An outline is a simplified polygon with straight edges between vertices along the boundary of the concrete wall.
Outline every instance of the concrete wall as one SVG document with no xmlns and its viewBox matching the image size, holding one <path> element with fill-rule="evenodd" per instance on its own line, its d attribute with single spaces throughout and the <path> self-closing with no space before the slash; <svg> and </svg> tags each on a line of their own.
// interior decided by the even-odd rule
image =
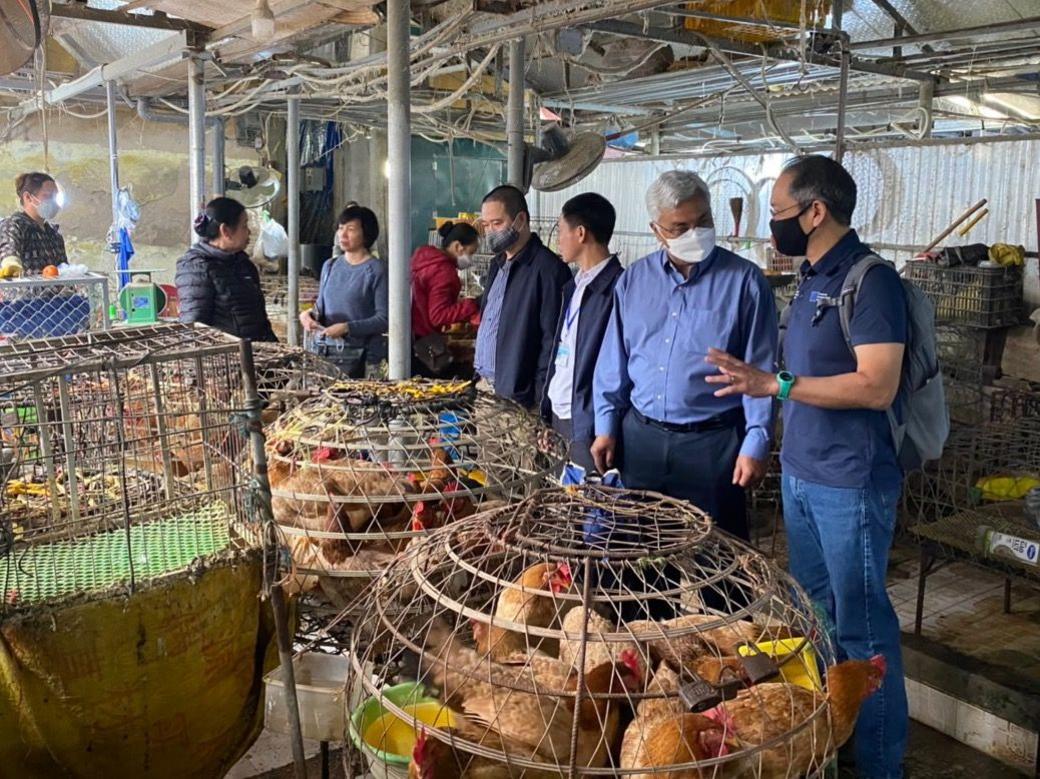
<svg viewBox="0 0 1040 779">
<path fill-rule="evenodd" d="M 190 226 L 186 127 L 144 121 L 128 110 L 118 115 L 120 181 L 123 186 L 132 185 L 133 195 L 142 207 L 142 217 L 133 239 L 136 251 L 133 267 L 159 270 L 159 282 L 171 282 L 174 264 L 187 246 Z M 106 118 L 83 120 L 53 111 L 48 118 L 49 171 L 66 191 L 67 206 L 57 221 L 64 235 L 71 260 L 107 272 L 114 267 L 114 257 L 105 247 L 106 234 L 111 223 L 111 207 Z M 18 208 L 13 182 L 17 173 L 44 168 L 43 130 L 38 117 L 16 129 L 8 142 L 0 146 L 0 214 L 7 215 Z M 230 139 L 227 145 L 228 166 L 257 163 L 253 150 L 240 148 Z"/>
</svg>

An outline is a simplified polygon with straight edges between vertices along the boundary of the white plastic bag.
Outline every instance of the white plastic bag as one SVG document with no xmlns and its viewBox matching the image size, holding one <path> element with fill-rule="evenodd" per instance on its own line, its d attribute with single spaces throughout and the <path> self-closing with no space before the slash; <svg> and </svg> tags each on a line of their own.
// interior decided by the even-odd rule
<svg viewBox="0 0 1040 779">
<path fill-rule="evenodd" d="M 288 256 L 288 236 L 282 225 L 265 213 L 262 219 L 262 223 L 260 239 L 261 247 L 264 257 L 268 259 L 274 259 Z"/>
</svg>

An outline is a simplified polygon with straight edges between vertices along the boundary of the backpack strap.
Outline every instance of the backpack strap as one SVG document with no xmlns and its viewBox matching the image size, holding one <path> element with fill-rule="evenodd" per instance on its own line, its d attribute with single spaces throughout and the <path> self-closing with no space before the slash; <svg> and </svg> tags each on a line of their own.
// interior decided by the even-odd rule
<svg viewBox="0 0 1040 779">
<path fill-rule="evenodd" d="M 886 265 L 892 268 L 892 264 L 872 252 L 865 255 L 854 263 L 846 275 L 839 298 L 838 307 L 842 332 L 851 353 L 855 356 L 855 351 L 851 337 L 851 323 L 854 312 L 854 307 L 865 276 L 873 268 L 879 265 Z"/>
</svg>

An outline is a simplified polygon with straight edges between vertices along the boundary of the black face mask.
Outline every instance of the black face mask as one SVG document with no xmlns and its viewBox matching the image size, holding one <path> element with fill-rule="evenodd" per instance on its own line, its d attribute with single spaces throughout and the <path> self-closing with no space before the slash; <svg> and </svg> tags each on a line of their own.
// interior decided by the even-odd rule
<svg viewBox="0 0 1040 779">
<path fill-rule="evenodd" d="M 771 232 L 774 238 L 777 251 L 786 256 L 793 257 L 803 257 L 806 253 L 809 239 L 815 227 L 808 233 L 804 233 L 799 223 L 800 217 L 811 207 L 811 203 L 805 206 L 796 215 L 780 220 L 772 219 L 769 224 Z"/>
</svg>

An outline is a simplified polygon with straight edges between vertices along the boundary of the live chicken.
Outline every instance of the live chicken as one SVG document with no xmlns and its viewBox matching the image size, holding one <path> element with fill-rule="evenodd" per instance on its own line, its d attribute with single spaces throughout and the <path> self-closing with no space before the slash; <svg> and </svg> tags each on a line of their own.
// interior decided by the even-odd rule
<svg viewBox="0 0 1040 779">
<path fill-rule="evenodd" d="M 757 641 L 763 630 L 754 624 L 744 620 L 725 621 L 724 617 L 707 614 L 687 614 L 668 620 L 659 621 L 645 620 L 629 622 L 627 627 L 641 643 L 646 643 L 654 659 L 664 659 L 678 670 L 692 666 L 702 657 L 710 655 L 735 656 L 740 645 Z M 701 626 L 726 622 L 711 628 Z M 677 635 L 673 633 L 695 629 L 697 630 Z"/>
<path fill-rule="evenodd" d="M 456 750 L 452 746 L 426 734 L 424 729 L 417 738 L 409 767 L 409 779 L 559 779 L 559 772 L 525 768 L 506 762 L 472 754 L 460 748 Z M 472 723 L 464 717 L 457 714 L 455 727 L 447 730 L 447 734 L 486 748 L 507 754 L 511 757 L 528 756 L 530 751 L 527 746 L 508 741 L 492 730 Z"/>
<path fill-rule="evenodd" d="M 630 693 L 638 689 L 642 673 L 638 657 L 626 651 L 620 662 L 599 665 L 586 675 L 583 696 L 580 704 L 576 704 L 577 675 L 568 680 L 567 688 L 572 694 L 566 697 L 515 692 L 511 690 L 494 690 L 491 696 L 483 698 L 468 698 L 463 703 L 463 711 L 471 718 L 492 728 L 504 738 L 526 745 L 536 753 L 558 764 L 569 764 L 572 758 L 571 737 L 575 716 L 578 721 L 578 735 L 573 761 L 579 767 L 596 767 L 605 765 L 617 736 L 622 700 L 603 696 Z"/>
<path fill-rule="evenodd" d="M 608 642 L 603 639 L 604 635 L 620 632 L 605 617 L 593 610 L 589 610 L 585 646 L 585 660 L 584 665 L 586 672 L 603 663 L 616 662 L 623 651 L 631 651 L 636 657 L 641 654 L 638 644 L 634 641 L 618 641 Z M 577 638 L 562 638 L 559 643 L 559 657 L 562 662 L 567 663 L 576 668 L 580 663 L 582 647 L 581 635 L 586 626 L 585 622 L 586 608 L 579 606 L 568 611 L 563 618 L 561 627 L 564 632 Z"/>
<path fill-rule="evenodd" d="M 569 565 L 564 562 L 547 562 L 530 566 L 513 582 L 504 588 L 498 597 L 491 626 L 481 622 L 474 624 L 474 635 L 478 650 L 497 660 L 518 652 L 527 652 L 539 648 L 551 654 L 558 654 L 558 648 L 554 640 L 507 628 L 494 623 L 508 622 L 540 628 L 549 628 L 558 622 L 567 602 L 553 596 L 569 592 L 574 585 Z"/>
<path fill-rule="evenodd" d="M 703 714 L 723 726 L 727 739 L 731 738 L 742 748 L 756 746 L 786 736 L 778 745 L 757 754 L 751 763 L 760 779 L 776 779 L 799 776 L 822 767 L 829 754 L 844 744 L 852 734 L 859 711 L 864 701 L 880 687 L 886 670 L 885 658 L 879 655 L 869 660 L 851 660 L 828 668 L 826 696 L 797 685 L 786 683 L 765 683 L 741 690 L 736 697 Z M 827 710 L 814 718 L 810 727 L 801 727 L 824 703 Z M 723 777 L 736 776 L 724 772 Z"/>
<path fill-rule="evenodd" d="M 635 729 L 639 728 L 634 734 L 639 746 L 631 756 L 623 754 L 620 765 L 621 770 L 642 769 L 658 769 L 700 762 L 726 756 L 730 751 L 730 745 L 726 741 L 723 727 L 716 722 L 700 714 L 686 712 L 674 716 L 658 718 L 648 725 L 635 719 L 626 733 L 626 742 Z M 730 764 L 726 762 L 720 766 L 701 767 L 691 767 L 669 771 L 663 774 L 656 770 L 651 773 L 629 775 L 631 779 L 654 779 L 662 775 L 672 779 L 710 779 L 716 776 L 716 771 L 726 771 L 728 776 L 738 776 L 746 766 L 744 760 Z"/>
</svg>

